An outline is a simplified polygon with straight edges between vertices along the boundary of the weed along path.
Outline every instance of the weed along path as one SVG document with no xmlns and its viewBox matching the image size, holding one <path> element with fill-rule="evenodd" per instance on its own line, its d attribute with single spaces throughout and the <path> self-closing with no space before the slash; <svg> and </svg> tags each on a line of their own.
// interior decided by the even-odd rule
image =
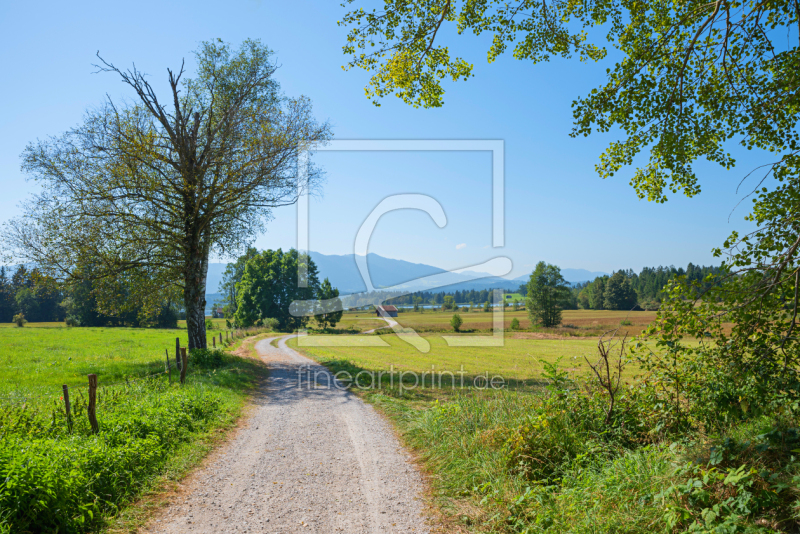
<svg viewBox="0 0 800 534">
<path fill-rule="evenodd" d="M 287 335 L 274 346 L 269 343 L 276 338 L 262 339 L 255 346 L 261 358 L 270 365 L 270 377 L 251 415 L 237 435 L 210 463 L 187 480 L 181 496 L 148 524 L 144 531 L 150 533 L 327 533 L 342 532 L 347 534 L 428 533 L 429 529 L 423 514 L 422 479 L 386 422 L 369 406 L 347 391 L 326 385 L 333 379 L 326 369 L 286 346 Z"/>
</svg>

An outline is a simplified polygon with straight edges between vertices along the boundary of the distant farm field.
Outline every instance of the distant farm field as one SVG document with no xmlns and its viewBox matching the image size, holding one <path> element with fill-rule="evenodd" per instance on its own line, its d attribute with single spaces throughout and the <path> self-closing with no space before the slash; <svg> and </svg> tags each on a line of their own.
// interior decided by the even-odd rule
<svg viewBox="0 0 800 534">
<path fill-rule="evenodd" d="M 361 311 L 359 312 L 354 312 L 344 313 L 340 322 L 336 324 L 336 328 L 345 329 L 352 329 L 360 332 L 384 326 L 386 326 L 386 323 L 383 319 L 376 317 L 375 312 Z M 314 326 L 313 321 L 311 326 Z"/>
<path fill-rule="evenodd" d="M 537 331 L 563 336 L 585 336 L 596 337 L 606 331 L 619 328 L 619 334 L 638 335 L 656 318 L 656 312 L 650 311 L 632 312 L 628 311 L 588 310 L 565 310 L 562 315 L 562 323 L 559 327 L 548 329 L 538 329 Z M 432 332 L 450 330 L 450 320 L 454 312 L 447 312 L 427 310 L 423 312 L 405 312 L 398 314 L 397 321 L 404 326 L 420 331 L 428 331 Z M 485 312 L 480 310 L 458 312 L 463 321 L 462 330 L 488 331 L 492 328 L 493 312 Z M 514 311 L 512 307 L 504 308 L 504 328 L 509 329 L 514 318 L 519 321 L 521 330 L 531 330 L 531 325 L 526 310 Z M 620 325 L 624 321 L 630 322 L 630 325 Z"/>
</svg>

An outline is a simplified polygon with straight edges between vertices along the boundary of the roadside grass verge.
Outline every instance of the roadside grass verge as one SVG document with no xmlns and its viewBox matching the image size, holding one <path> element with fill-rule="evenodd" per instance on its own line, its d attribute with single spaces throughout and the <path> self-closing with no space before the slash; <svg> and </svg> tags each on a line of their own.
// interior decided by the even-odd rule
<svg viewBox="0 0 800 534">
<path fill-rule="evenodd" d="M 168 478 L 176 478 L 201 459 L 220 435 L 236 421 L 251 391 L 265 375 L 265 366 L 256 360 L 224 354 L 189 361 L 186 385 L 179 385 L 174 363 L 175 338 L 181 330 L 109 328 L 21 329 L 0 330 L 1 359 L 0 392 L 0 532 L 96 532 L 119 522 L 121 512 L 134 516 L 126 506 Z M 87 373 L 98 374 L 97 406 L 98 434 L 93 434 L 87 416 Z M 60 384 L 70 384 L 72 418 L 67 420 Z M 165 347 L 173 360 L 172 384 L 164 372 Z"/>
</svg>

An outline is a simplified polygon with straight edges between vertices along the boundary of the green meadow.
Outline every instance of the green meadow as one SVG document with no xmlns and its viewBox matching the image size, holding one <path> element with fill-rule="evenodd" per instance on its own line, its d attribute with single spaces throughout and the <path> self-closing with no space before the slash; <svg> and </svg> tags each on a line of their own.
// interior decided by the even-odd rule
<svg viewBox="0 0 800 534">
<path fill-rule="evenodd" d="M 473 378 L 479 375 L 500 376 L 516 385 L 541 383 L 547 364 L 556 364 L 572 375 L 584 375 L 589 370 L 583 357 L 587 355 L 592 362 L 596 361 L 597 339 L 523 339 L 506 336 L 501 347 L 469 346 L 449 346 L 444 336 L 436 334 L 423 334 L 422 339 L 429 344 L 429 352 L 422 352 L 396 335 L 388 333 L 377 337 L 374 343 L 381 343 L 386 346 L 298 346 L 302 342 L 296 338 L 288 342 L 290 346 L 300 349 L 312 358 L 325 364 L 341 366 L 345 363 L 360 370 L 375 371 L 410 371 L 418 373 L 465 372 L 464 376 Z M 628 365 L 624 376 L 631 376 L 638 370 L 634 365 Z M 313 336 L 312 343 L 324 345 L 325 336 Z M 458 337 L 466 338 L 466 334 Z"/>
<path fill-rule="evenodd" d="M 63 384 L 84 386 L 87 382 L 87 374 L 97 374 L 100 385 L 117 382 L 127 377 L 143 376 L 164 370 L 165 360 L 168 353 L 174 367 L 176 338 L 180 338 L 183 348 L 187 345 L 188 337 L 185 329 L 109 328 L 93 327 L 69 328 L 63 327 L 63 323 L 33 323 L 21 328 L 0 328 L 0 394 L 10 392 L 50 393 L 59 395 Z M 209 330 L 209 338 L 216 336 L 218 342 L 220 333 L 225 334 L 223 330 Z"/>
</svg>

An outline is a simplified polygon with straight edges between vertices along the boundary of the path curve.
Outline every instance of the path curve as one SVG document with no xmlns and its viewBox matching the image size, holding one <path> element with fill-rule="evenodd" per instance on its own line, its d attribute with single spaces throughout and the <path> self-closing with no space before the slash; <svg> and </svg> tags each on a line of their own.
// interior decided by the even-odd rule
<svg viewBox="0 0 800 534">
<path fill-rule="evenodd" d="M 270 366 L 270 375 L 262 395 L 256 398 L 256 408 L 239 434 L 211 463 L 194 474 L 187 483 L 188 487 L 180 502 L 172 503 L 143 530 L 149 533 L 294 533 L 303 532 L 325 534 L 336 532 L 352 534 L 429 533 L 429 527 L 423 515 L 422 478 L 412 465 L 408 453 L 401 447 L 388 423 L 367 404 L 343 389 L 327 386 L 333 378 L 326 369 L 286 346 L 287 336 L 279 339 L 277 348 L 270 344 L 275 338 L 261 340 L 254 345 L 260 356 Z"/>
<path fill-rule="evenodd" d="M 363 332 L 364 334 L 373 333 L 377 330 L 387 328 L 394 328 L 400 324 L 395 321 L 388 316 L 382 315 L 384 316 L 379 317 L 384 320 L 387 324 L 387 325 L 368 330 Z"/>
</svg>

